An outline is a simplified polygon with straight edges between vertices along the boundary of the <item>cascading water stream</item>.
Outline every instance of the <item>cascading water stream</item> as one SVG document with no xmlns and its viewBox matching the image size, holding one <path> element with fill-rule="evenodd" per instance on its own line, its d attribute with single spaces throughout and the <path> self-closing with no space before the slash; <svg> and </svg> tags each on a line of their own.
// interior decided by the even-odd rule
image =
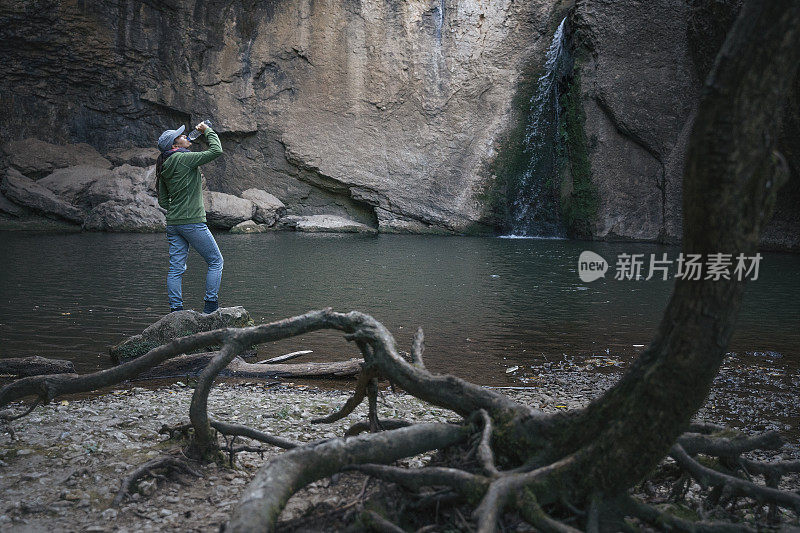
<svg viewBox="0 0 800 533">
<path fill-rule="evenodd" d="M 566 236 L 566 230 L 561 219 L 558 157 L 560 140 L 559 131 L 560 110 L 559 97 L 559 82 L 571 62 L 565 40 L 565 18 L 560 24 L 547 51 L 544 72 L 538 80 L 536 90 L 530 101 L 524 153 L 528 156 L 528 164 L 519 179 L 515 191 L 511 191 L 511 222 L 512 234 L 508 237 L 529 237 L 558 238 Z"/>
<path fill-rule="evenodd" d="M 441 45 L 442 33 L 442 29 L 444 21 L 444 0 L 440 0 L 435 10 L 434 16 L 435 20 L 436 29 L 435 34 L 437 40 Z"/>
</svg>

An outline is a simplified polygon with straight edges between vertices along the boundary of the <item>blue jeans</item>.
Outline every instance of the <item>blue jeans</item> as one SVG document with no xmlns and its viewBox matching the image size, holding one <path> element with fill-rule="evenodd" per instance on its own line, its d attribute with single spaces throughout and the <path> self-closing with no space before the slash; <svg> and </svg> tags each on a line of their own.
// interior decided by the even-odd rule
<svg viewBox="0 0 800 533">
<path fill-rule="evenodd" d="M 223 258 L 215 240 L 205 223 L 192 223 L 194 224 L 167 225 L 166 230 L 169 246 L 170 263 L 167 278 L 167 287 L 170 309 L 182 307 L 182 277 L 186 269 L 186 263 L 190 245 L 202 256 L 208 265 L 206 280 L 206 291 L 204 299 L 208 301 L 217 301 L 223 267 Z"/>
</svg>

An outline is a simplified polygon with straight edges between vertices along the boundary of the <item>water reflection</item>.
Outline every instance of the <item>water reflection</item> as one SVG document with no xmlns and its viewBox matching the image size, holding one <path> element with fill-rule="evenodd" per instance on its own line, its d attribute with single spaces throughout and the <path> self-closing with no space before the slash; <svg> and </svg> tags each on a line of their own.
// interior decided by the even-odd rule
<svg viewBox="0 0 800 533">
<path fill-rule="evenodd" d="M 674 259 L 679 249 L 646 244 L 391 235 L 376 236 L 275 233 L 258 235 L 216 235 L 225 259 L 221 305 L 243 305 L 259 324 L 327 306 L 343 311 L 355 309 L 371 313 L 394 333 L 401 349 L 408 349 L 417 325 L 426 329 L 426 363 L 432 370 L 450 372 L 483 384 L 502 385 L 515 383 L 505 369 L 571 356 L 598 354 L 629 358 L 642 350 L 633 345 L 649 343 L 672 288 L 672 282 L 599 280 L 583 284 L 576 275 L 577 256 L 587 248 L 611 261 L 620 253 L 667 254 Z M 0 232 L 4 267 L 0 273 L 0 357 L 36 355 L 74 359 L 80 372 L 108 366 L 107 348 L 125 336 L 137 333 L 168 310 L 164 285 L 167 268 L 167 244 L 164 235 L 48 234 Z M 762 263 L 760 279 L 750 284 L 731 349 L 735 351 L 778 351 L 790 365 L 800 359 L 800 292 L 794 279 L 800 268 L 800 255 L 767 253 Z M 299 349 L 314 349 L 314 360 L 335 360 L 356 355 L 355 348 L 331 331 L 260 348 L 265 357 Z M 192 251 L 184 283 L 185 306 L 201 310 L 205 269 L 202 259 Z"/>
</svg>

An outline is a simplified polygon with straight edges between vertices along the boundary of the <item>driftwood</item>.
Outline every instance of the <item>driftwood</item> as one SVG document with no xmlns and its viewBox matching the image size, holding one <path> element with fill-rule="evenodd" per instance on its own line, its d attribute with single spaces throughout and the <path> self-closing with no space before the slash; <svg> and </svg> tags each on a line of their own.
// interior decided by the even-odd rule
<svg viewBox="0 0 800 533">
<path fill-rule="evenodd" d="M 0 375 L 10 375 L 22 377 L 51 374 L 71 373 L 75 373 L 74 364 L 70 361 L 66 360 L 50 359 L 37 356 L 22 358 L 14 358 L 0 359 Z"/>
<path fill-rule="evenodd" d="M 345 377 L 357 375 L 363 360 L 359 358 L 355 358 L 344 361 L 321 363 L 283 364 L 254 364 L 248 363 L 240 357 L 235 357 L 219 375 L 227 377 L 260 378 L 291 377 Z M 183 355 L 169 360 L 141 374 L 138 379 L 151 379 L 184 376 L 198 376 L 208 364 L 219 352 L 208 352 L 196 354 Z"/>
<path fill-rule="evenodd" d="M 302 350 L 289 353 L 261 361 L 258 361 L 257 364 L 272 364 L 281 362 L 299 357 L 314 352 L 311 350 Z"/>
</svg>

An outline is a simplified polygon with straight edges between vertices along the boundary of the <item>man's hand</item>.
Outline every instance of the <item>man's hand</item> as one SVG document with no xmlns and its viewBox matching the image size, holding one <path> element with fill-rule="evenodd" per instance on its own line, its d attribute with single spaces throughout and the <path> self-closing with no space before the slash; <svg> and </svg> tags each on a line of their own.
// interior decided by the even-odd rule
<svg viewBox="0 0 800 533">
<path fill-rule="evenodd" d="M 195 126 L 195 129 L 199 130 L 200 132 L 204 133 L 208 127 L 204 122 L 202 122 Z"/>
</svg>

